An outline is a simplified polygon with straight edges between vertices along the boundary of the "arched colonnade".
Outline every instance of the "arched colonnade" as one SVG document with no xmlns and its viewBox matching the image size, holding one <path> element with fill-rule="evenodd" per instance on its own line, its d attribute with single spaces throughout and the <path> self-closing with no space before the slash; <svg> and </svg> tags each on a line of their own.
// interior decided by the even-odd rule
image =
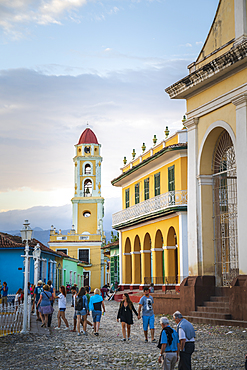
<svg viewBox="0 0 247 370">
<path fill-rule="evenodd" d="M 126 235 L 123 239 L 123 285 L 143 285 L 153 283 L 156 285 L 171 284 L 175 284 L 180 283 L 178 275 L 179 275 L 179 247 L 178 242 L 179 238 L 178 231 L 171 225 L 167 230 L 158 229 L 153 232 L 150 232 L 138 229 L 138 233 L 134 233 L 130 236 Z"/>
</svg>

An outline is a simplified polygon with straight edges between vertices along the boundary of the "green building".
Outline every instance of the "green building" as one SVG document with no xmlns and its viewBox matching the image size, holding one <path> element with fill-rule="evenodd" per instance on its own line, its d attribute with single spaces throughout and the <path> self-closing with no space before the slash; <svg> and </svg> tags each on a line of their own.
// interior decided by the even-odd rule
<svg viewBox="0 0 247 370">
<path fill-rule="evenodd" d="M 102 248 L 104 251 L 104 259 L 106 263 L 107 261 L 107 270 L 106 274 L 107 276 L 105 280 L 106 283 L 114 284 L 117 280 L 118 283 L 120 281 L 119 270 L 119 241 L 117 241 L 108 244 Z"/>
</svg>

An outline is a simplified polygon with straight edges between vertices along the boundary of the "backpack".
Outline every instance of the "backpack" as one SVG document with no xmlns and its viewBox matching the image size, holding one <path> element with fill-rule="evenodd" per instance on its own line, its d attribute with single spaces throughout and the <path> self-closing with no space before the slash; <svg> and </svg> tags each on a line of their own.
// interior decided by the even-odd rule
<svg viewBox="0 0 247 370">
<path fill-rule="evenodd" d="M 75 310 L 77 311 L 81 311 L 84 307 L 85 309 L 84 305 L 84 302 L 83 297 L 79 297 L 79 300 L 77 296 L 75 303 Z"/>
</svg>

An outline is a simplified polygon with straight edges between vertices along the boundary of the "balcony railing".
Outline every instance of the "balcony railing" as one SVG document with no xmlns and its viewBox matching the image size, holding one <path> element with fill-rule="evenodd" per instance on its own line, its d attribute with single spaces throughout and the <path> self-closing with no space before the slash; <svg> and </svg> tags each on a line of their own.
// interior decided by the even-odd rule
<svg viewBox="0 0 247 370">
<path fill-rule="evenodd" d="M 113 227 L 121 224 L 127 222 L 137 219 L 144 216 L 152 215 L 160 211 L 180 207 L 187 206 L 187 190 L 181 190 L 179 191 L 171 191 L 154 197 L 135 205 L 113 214 L 112 219 L 112 225 Z"/>
</svg>

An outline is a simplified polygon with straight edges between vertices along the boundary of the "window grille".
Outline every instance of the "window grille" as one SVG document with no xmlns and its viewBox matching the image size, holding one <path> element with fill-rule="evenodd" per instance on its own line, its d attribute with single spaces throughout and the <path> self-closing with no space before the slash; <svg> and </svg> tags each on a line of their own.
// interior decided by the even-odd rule
<svg viewBox="0 0 247 370">
<path fill-rule="evenodd" d="M 135 185 L 135 204 L 138 204 L 140 202 L 139 189 L 139 183 Z"/>
<path fill-rule="evenodd" d="M 149 198 L 149 178 L 148 178 L 144 180 L 144 200 L 148 200 Z"/>
<path fill-rule="evenodd" d="M 129 195 L 129 189 L 126 189 L 125 192 L 125 208 L 128 208 L 130 206 Z"/>
<path fill-rule="evenodd" d="M 234 278 L 239 274 L 238 251 L 237 220 L 237 178 L 235 153 L 232 141 L 228 133 L 224 130 L 220 136 L 216 145 L 213 160 L 213 194 L 214 216 L 214 230 L 215 234 L 214 239 L 216 262 L 215 260 L 216 284 L 219 286 L 229 286 Z"/>
</svg>

